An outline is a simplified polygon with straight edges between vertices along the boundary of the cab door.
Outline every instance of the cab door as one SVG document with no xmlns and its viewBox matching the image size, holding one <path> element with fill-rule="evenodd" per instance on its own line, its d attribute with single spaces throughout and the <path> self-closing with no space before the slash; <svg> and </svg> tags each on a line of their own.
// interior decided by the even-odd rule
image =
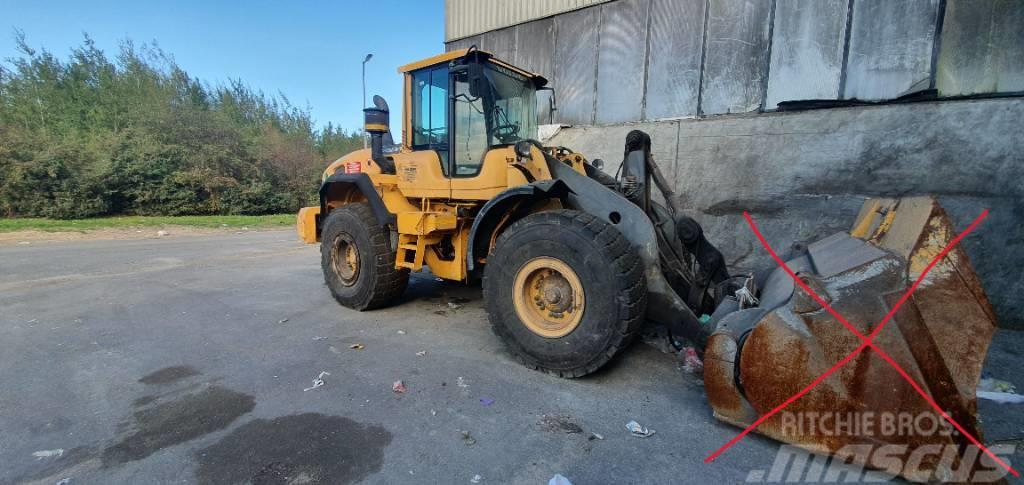
<svg viewBox="0 0 1024 485">
<path fill-rule="evenodd" d="M 507 176 L 509 164 L 514 161 L 514 155 L 511 149 L 507 147 L 491 149 L 487 133 L 488 129 L 485 102 L 482 96 L 474 96 L 470 91 L 468 73 L 455 71 L 452 76 L 450 88 L 452 92 L 451 101 L 451 143 L 449 155 L 451 162 L 450 174 L 451 186 L 451 198 L 461 200 L 488 200 L 508 187 Z"/>
<path fill-rule="evenodd" d="M 446 63 L 416 70 L 407 75 L 408 105 L 410 117 L 408 143 L 411 151 L 396 158 L 396 172 L 399 187 L 404 195 L 411 197 L 436 198 L 449 199 L 451 194 L 449 175 L 450 166 L 449 99 L 449 69 Z"/>
</svg>

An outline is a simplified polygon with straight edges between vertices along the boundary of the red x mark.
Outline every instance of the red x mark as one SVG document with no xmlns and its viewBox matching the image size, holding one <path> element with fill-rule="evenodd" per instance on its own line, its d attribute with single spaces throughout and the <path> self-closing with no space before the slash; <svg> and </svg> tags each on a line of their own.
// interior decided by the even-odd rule
<svg viewBox="0 0 1024 485">
<path fill-rule="evenodd" d="M 912 387 L 920 395 L 946 420 L 991 458 L 1015 476 L 1020 477 L 1019 473 L 994 454 L 944 411 L 908 374 L 893 358 L 874 344 L 873 340 L 900 308 L 910 297 L 931 269 L 961 240 L 976 228 L 979 223 L 988 216 L 987 208 L 958 236 L 930 262 L 913 284 L 883 318 L 869 336 L 864 336 L 817 294 L 791 270 L 772 248 L 757 227 L 749 213 L 744 212 L 744 217 L 761 243 L 776 262 L 803 290 L 862 341 L 861 345 L 797 393 L 759 418 L 735 437 L 706 458 L 704 462 L 710 462 L 745 436 L 766 420 L 797 400 L 862 352 L 869 348 L 896 370 Z"/>
</svg>

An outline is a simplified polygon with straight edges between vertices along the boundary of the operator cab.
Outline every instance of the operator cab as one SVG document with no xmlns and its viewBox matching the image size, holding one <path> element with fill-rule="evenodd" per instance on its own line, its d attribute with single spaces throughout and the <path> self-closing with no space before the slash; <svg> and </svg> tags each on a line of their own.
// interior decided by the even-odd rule
<svg viewBox="0 0 1024 485">
<path fill-rule="evenodd" d="M 414 151 L 430 150 L 437 153 L 444 176 L 450 178 L 474 177 L 479 174 L 487 152 L 493 148 L 510 146 L 521 140 L 537 140 L 537 90 L 544 88 L 547 82 L 542 76 L 527 72 L 496 59 L 491 54 L 472 48 L 454 51 L 402 67 L 398 70 L 405 75 L 406 98 L 403 143 L 407 149 Z"/>
</svg>

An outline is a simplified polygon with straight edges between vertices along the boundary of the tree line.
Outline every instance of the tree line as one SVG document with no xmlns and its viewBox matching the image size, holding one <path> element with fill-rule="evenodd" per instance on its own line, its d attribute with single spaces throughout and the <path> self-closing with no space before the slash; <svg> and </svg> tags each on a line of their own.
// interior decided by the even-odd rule
<svg viewBox="0 0 1024 485">
<path fill-rule="evenodd" d="M 44 49 L 30 48 L 22 32 L 15 33 L 19 56 L 0 64 L 0 216 L 19 217 L 83 218 L 104 215 L 149 215 L 260 214 L 289 212 L 314 201 L 324 163 L 362 146 L 361 135 L 332 125 L 315 128 L 308 108 L 295 107 L 282 93 L 270 97 L 239 80 L 213 85 L 189 75 L 155 44 L 138 45 L 123 40 L 115 57 L 110 58 L 87 36 L 65 61 Z"/>
</svg>

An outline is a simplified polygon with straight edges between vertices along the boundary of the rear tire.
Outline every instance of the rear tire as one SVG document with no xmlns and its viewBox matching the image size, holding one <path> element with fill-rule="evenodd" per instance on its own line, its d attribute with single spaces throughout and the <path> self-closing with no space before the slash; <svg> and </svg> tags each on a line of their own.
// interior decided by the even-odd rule
<svg viewBox="0 0 1024 485">
<path fill-rule="evenodd" d="M 396 251 L 389 244 L 390 236 L 387 228 L 379 224 L 367 203 L 352 203 L 333 210 L 324 221 L 321 241 L 321 262 L 325 281 L 335 299 L 344 306 L 360 311 L 379 308 L 390 304 L 403 293 L 408 283 L 409 271 L 395 269 Z"/>
<path fill-rule="evenodd" d="M 594 372 L 612 359 L 619 350 L 627 345 L 644 320 L 647 294 L 642 262 L 634 249 L 615 227 L 586 213 L 569 210 L 555 210 L 530 215 L 516 222 L 500 236 L 484 270 L 483 290 L 492 329 L 508 346 L 514 355 L 526 366 L 562 377 L 579 377 Z"/>
</svg>

